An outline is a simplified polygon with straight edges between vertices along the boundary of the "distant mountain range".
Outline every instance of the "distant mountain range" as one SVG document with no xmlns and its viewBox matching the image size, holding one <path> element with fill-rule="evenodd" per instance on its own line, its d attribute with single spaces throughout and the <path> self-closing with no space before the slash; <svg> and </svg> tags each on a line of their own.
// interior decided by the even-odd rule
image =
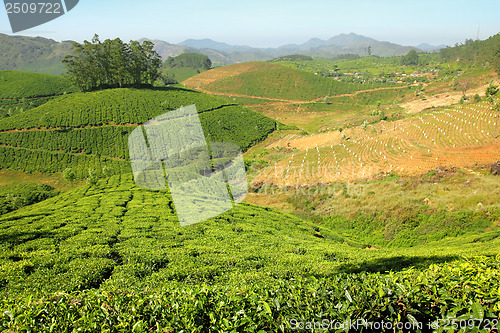
<svg viewBox="0 0 500 333">
<path fill-rule="evenodd" d="M 393 43 L 377 40 L 364 36 L 352 33 L 338 35 L 327 40 L 313 38 L 302 44 L 289 44 L 274 48 L 258 48 L 241 45 L 233 45 L 208 39 L 189 39 L 177 44 L 173 44 L 160 40 L 151 40 L 155 45 L 155 50 L 165 59 L 170 56 L 174 56 L 184 53 L 191 52 L 205 54 L 211 59 L 213 63 L 231 64 L 250 61 L 265 61 L 278 57 L 293 54 L 309 55 L 313 57 L 330 58 L 345 54 L 356 54 L 360 56 L 374 55 L 384 57 L 406 55 L 410 50 L 414 49 L 418 52 L 436 52 L 446 45 L 433 46 L 425 43 L 417 46 L 404 46 Z M 64 55 L 70 53 L 72 41 L 57 42 L 53 40 L 41 37 L 28 37 L 0 34 L 0 70 L 22 70 L 52 74 L 60 74 L 65 70 L 61 62 Z M 148 40 L 144 38 L 139 41 Z"/>
<path fill-rule="evenodd" d="M 345 54 L 356 54 L 360 56 L 374 55 L 384 57 L 406 55 L 410 50 L 414 49 L 420 52 L 435 52 L 446 46 L 444 45 L 435 46 L 425 43 L 418 46 L 404 46 L 393 43 L 378 40 L 364 36 L 352 33 L 348 34 L 341 34 L 326 40 L 313 38 L 302 44 L 291 44 L 285 45 L 275 48 L 257 48 L 241 45 L 233 45 L 219 42 L 209 39 L 188 39 L 176 45 L 167 43 L 162 41 L 155 41 L 156 49 L 164 58 L 176 51 L 179 46 L 188 48 L 189 52 L 196 52 L 204 54 L 210 57 L 212 61 L 227 64 L 237 63 L 246 61 L 267 60 L 285 55 L 296 54 L 308 55 L 313 57 L 330 58 Z"/>
</svg>

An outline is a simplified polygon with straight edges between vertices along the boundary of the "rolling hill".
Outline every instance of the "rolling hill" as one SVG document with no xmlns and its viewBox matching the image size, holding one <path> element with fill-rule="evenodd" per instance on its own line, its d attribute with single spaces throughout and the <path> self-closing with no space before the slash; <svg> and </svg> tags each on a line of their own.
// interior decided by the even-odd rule
<svg viewBox="0 0 500 333">
<path fill-rule="evenodd" d="M 2 100 L 9 99 L 20 99 L 25 98 L 27 99 L 41 97 L 50 97 L 74 92 L 78 90 L 68 79 L 50 75 L 15 71 L 0 71 L 0 97 Z"/>
<path fill-rule="evenodd" d="M 326 97 L 350 93 L 368 88 L 362 84 L 340 82 L 333 79 L 299 70 L 295 70 L 274 64 L 259 62 L 251 62 L 249 63 L 237 64 L 213 69 L 199 74 L 183 82 L 185 86 L 203 91 L 212 94 L 219 94 L 219 95 L 277 100 L 295 101 L 304 102 Z M 379 87 L 372 84 L 370 88 Z"/>
<path fill-rule="evenodd" d="M 61 75 L 65 70 L 64 66 L 61 62 L 65 55 L 71 53 L 72 41 L 59 42 L 49 39 L 41 37 L 10 36 L 4 34 L 0 34 L 0 50 L 2 50 L 0 56 L 0 70 L 11 70 L 26 71 L 56 75 Z"/>
<path fill-rule="evenodd" d="M 0 120 L 0 168 L 7 170 L 20 170 L 26 172 L 56 173 L 70 166 L 79 178 L 87 176 L 89 168 L 95 169 L 98 175 L 102 175 L 102 170 L 106 166 L 116 174 L 131 171 L 128 157 L 128 134 L 139 125 L 156 116 L 183 106 L 196 105 L 205 134 L 208 142 L 234 142 L 244 150 L 263 140 L 276 129 L 276 122 L 257 113 L 228 102 L 224 100 L 184 89 L 167 88 L 152 90 L 116 89 L 87 93 L 76 93 L 60 96 L 40 106 L 4 119 Z"/>
<path fill-rule="evenodd" d="M 41 105 L 58 96 L 78 91 L 79 89 L 73 85 L 68 79 L 49 75 L 15 71 L 0 71 L 0 118 L 8 117 L 23 112 Z"/>
</svg>

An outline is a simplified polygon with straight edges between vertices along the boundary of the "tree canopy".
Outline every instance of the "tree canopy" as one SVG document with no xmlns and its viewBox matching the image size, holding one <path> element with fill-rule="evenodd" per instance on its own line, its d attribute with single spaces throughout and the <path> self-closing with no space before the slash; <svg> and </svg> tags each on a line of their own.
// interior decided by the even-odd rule
<svg viewBox="0 0 500 333">
<path fill-rule="evenodd" d="M 312 57 L 304 55 L 294 54 L 292 55 L 288 55 L 279 57 L 268 61 L 269 62 L 292 61 L 312 61 L 313 59 Z"/>
<path fill-rule="evenodd" d="M 419 63 L 419 58 L 417 53 L 416 50 L 410 50 L 406 56 L 404 58 L 403 56 L 402 65 L 410 66 L 413 65 L 418 65 Z"/>
<path fill-rule="evenodd" d="M 192 68 L 200 71 L 205 71 L 211 69 L 212 63 L 208 56 L 202 54 L 192 53 L 184 53 L 174 57 L 168 57 L 165 62 L 165 66 L 171 68 Z"/>
<path fill-rule="evenodd" d="M 466 40 L 464 44 L 457 44 L 453 47 L 448 47 L 440 50 L 441 57 L 446 61 L 460 61 L 468 63 L 490 64 L 493 69 L 500 73 L 500 34 L 497 34 L 485 40 L 475 40 L 470 39 Z"/>
<path fill-rule="evenodd" d="M 86 41 L 82 44 L 74 43 L 72 48 L 73 54 L 65 56 L 63 61 L 67 69 L 66 76 L 84 91 L 89 91 L 108 88 L 150 86 L 152 86 L 160 74 L 159 71 L 162 62 L 160 57 L 154 49 L 154 43 L 145 40 L 142 44 L 136 41 L 131 41 L 128 44 L 123 42 L 118 38 L 112 40 L 108 39 L 102 42 L 96 34 L 91 42 Z"/>
</svg>

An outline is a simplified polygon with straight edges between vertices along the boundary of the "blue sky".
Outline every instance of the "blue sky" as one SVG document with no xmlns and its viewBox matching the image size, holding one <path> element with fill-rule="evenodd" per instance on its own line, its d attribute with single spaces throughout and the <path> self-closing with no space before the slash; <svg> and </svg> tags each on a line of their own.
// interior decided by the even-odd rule
<svg viewBox="0 0 500 333">
<path fill-rule="evenodd" d="M 91 38 L 96 33 L 103 38 L 119 37 L 126 41 L 144 37 L 177 43 L 189 38 L 199 39 L 208 38 L 227 43 L 260 47 L 275 47 L 290 43 L 303 43 L 313 37 L 327 39 L 339 34 L 352 32 L 380 40 L 406 45 L 415 45 L 425 42 L 436 45 L 441 44 L 451 45 L 469 38 L 475 39 L 479 28 L 479 38 L 483 39 L 500 32 L 500 0 L 463 1 L 459 0 L 412 0 L 370 0 L 332 1 L 310 0 L 255 0 L 251 1 L 203 0 L 143 0 L 139 1 L 121 0 L 80 0 L 79 4 L 64 16 L 40 26 L 18 33 L 18 35 L 41 36 L 58 40 L 74 40 L 79 42 Z M 5 10 L 0 10 L 0 32 L 12 34 Z"/>
</svg>

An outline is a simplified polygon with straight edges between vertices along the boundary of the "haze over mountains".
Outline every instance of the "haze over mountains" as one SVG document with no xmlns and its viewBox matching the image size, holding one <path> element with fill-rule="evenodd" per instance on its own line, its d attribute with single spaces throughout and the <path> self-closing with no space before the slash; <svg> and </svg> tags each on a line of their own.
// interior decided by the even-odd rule
<svg viewBox="0 0 500 333">
<path fill-rule="evenodd" d="M 353 33 L 341 34 L 327 40 L 323 40 L 318 38 L 313 38 L 302 44 L 289 44 L 274 48 L 258 48 L 242 45 L 233 45 L 219 42 L 209 39 L 188 39 L 176 45 L 154 40 L 158 52 L 163 56 L 163 52 L 172 53 L 172 50 L 181 46 L 189 48 L 193 52 L 202 53 L 210 57 L 213 62 L 219 62 L 227 64 L 249 61 L 269 60 L 276 57 L 293 54 L 299 54 L 308 55 L 313 57 L 332 58 L 344 54 L 355 54 L 362 56 L 374 55 L 383 57 L 398 56 L 407 54 L 410 50 L 414 49 L 421 52 L 434 52 L 447 46 L 443 45 L 435 46 L 425 43 L 423 43 L 418 46 L 404 46 L 388 42 L 375 40 L 375 39 Z"/>
<path fill-rule="evenodd" d="M 208 39 L 189 39 L 177 44 L 173 44 L 160 40 L 152 40 L 155 45 L 155 49 L 164 59 L 184 53 L 190 52 L 206 54 L 214 63 L 229 64 L 251 61 L 264 61 L 285 55 L 296 54 L 308 55 L 313 57 L 332 58 L 344 54 L 356 54 L 360 56 L 374 55 L 384 57 L 405 55 L 412 49 L 422 52 L 436 52 L 445 45 L 433 46 L 425 43 L 417 46 L 404 46 L 393 43 L 377 40 L 364 36 L 351 33 L 338 35 L 327 40 L 313 38 L 302 44 L 289 44 L 274 48 L 259 48 L 241 45 L 233 45 Z M 65 70 L 61 62 L 64 55 L 70 53 L 71 42 L 67 41 L 59 42 L 41 37 L 12 36 L 0 33 L 0 70 L 20 70 L 59 75 Z"/>
</svg>

